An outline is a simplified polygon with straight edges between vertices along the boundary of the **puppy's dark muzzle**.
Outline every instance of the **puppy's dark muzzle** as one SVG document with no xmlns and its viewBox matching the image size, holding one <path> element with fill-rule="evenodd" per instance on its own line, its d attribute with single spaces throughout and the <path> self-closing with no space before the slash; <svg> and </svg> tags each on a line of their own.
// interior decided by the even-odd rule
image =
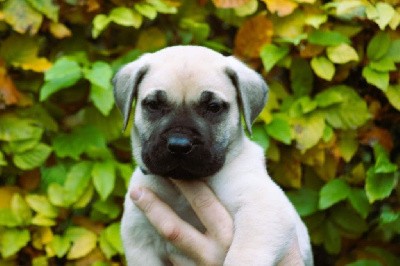
<svg viewBox="0 0 400 266">
<path fill-rule="evenodd" d="M 170 135 L 167 139 L 167 148 L 170 153 L 177 155 L 185 155 L 190 153 L 193 149 L 193 139 L 190 137 L 184 134 L 175 133 L 175 134 Z"/>
</svg>

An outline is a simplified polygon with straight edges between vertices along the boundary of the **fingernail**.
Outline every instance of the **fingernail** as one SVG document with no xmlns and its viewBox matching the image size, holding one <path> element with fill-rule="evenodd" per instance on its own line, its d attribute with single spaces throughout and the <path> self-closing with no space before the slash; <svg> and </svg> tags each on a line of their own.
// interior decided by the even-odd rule
<svg viewBox="0 0 400 266">
<path fill-rule="evenodd" d="M 131 199 L 135 201 L 138 201 L 142 195 L 143 193 L 142 189 L 138 188 L 134 188 L 131 192 L 130 195 Z"/>
</svg>

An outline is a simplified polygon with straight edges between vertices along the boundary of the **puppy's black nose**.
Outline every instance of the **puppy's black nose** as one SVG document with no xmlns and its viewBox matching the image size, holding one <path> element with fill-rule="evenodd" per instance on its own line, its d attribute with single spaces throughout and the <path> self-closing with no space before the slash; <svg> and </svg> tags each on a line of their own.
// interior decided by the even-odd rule
<svg viewBox="0 0 400 266">
<path fill-rule="evenodd" d="M 180 134 L 174 134 L 167 139 L 167 146 L 168 150 L 172 153 L 181 155 L 190 153 L 193 147 L 193 144 L 191 139 L 184 135 Z"/>
</svg>

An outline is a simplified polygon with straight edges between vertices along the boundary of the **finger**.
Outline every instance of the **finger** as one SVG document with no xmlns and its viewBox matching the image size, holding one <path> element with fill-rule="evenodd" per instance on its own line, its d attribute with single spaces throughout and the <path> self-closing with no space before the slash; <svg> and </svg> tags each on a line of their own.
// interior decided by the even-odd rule
<svg viewBox="0 0 400 266">
<path fill-rule="evenodd" d="M 137 207 L 142 210 L 150 222 L 156 229 L 162 237 L 174 245 L 179 249 L 186 254 L 192 255 L 191 257 L 196 260 L 201 259 L 203 251 L 208 249 L 209 245 L 209 239 L 198 231 L 192 226 L 181 219 L 168 205 L 163 202 L 151 191 L 145 188 L 141 188 L 132 190 L 130 195 Z"/>
<path fill-rule="evenodd" d="M 219 240 L 221 244 L 229 247 L 231 243 L 233 235 L 233 221 L 229 213 L 226 209 L 220 202 L 214 193 L 204 182 L 194 181 L 187 182 L 179 180 L 173 180 L 173 181 L 181 191 L 191 205 L 196 214 L 207 230 L 210 235 Z"/>
<path fill-rule="evenodd" d="M 182 266 L 193 265 L 193 261 L 190 261 L 189 259 L 182 256 L 175 254 L 173 254 L 169 256 L 169 259 L 173 266 Z"/>
</svg>

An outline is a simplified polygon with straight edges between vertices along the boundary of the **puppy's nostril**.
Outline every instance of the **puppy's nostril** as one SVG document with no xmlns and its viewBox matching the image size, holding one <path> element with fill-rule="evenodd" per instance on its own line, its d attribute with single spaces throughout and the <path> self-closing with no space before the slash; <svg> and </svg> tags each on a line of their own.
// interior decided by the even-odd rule
<svg viewBox="0 0 400 266">
<path fill-rule="evenodd" d="M 168 138 L 167 142 L 167 146 L 168 150 L 172 153 L 179 154 L 187 154 L 192 150 L 193 146 L 192 141 L 188 138 L 184 136 L 172 136 Z"/>
</svg>

